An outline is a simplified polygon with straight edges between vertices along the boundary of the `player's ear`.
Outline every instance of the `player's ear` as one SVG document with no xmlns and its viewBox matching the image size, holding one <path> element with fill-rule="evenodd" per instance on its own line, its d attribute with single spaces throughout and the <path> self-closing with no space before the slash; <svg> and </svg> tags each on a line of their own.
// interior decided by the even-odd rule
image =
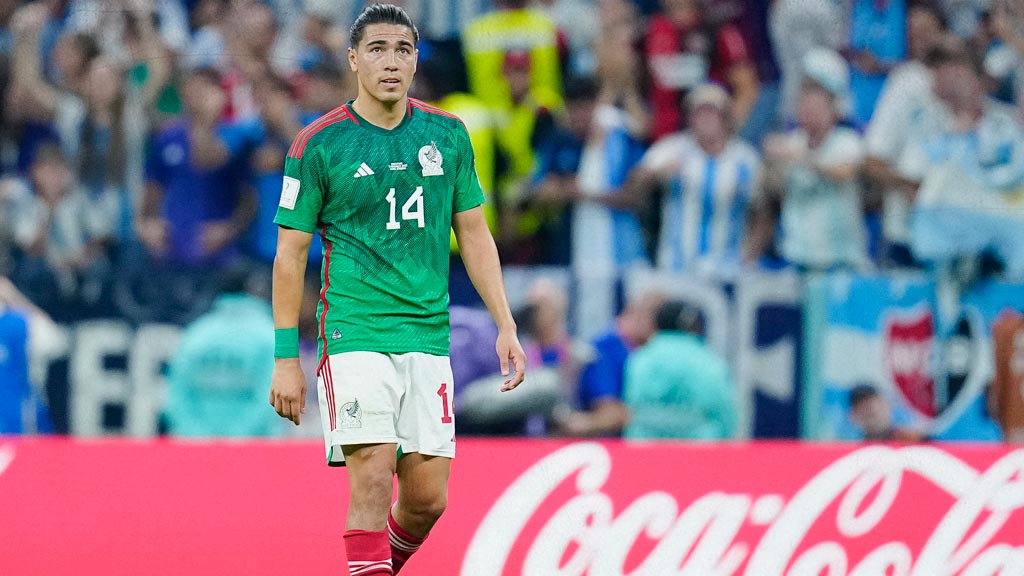
<svg viewBox="0 0 1024 576">
<path fill-rule="evenodd" d="M 356 55 L 356 50 L 352 47 L 348 47 L 348 61 L 350 65 L 350 69 L 354 72 L 357 72 Z"/>
</svg>

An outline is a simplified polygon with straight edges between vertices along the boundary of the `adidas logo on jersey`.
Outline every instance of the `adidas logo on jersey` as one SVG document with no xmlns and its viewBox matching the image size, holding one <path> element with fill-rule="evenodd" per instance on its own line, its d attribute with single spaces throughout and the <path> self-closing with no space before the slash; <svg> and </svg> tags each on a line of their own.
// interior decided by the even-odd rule
<svg viewBox="0 0 1024 576">
<path fill-rule="evenodd" d="M 374 172 L 364 161 L 354 175 L 354 178 L 361 178 L 359 177 L 374 175 Z"/>
</svg>

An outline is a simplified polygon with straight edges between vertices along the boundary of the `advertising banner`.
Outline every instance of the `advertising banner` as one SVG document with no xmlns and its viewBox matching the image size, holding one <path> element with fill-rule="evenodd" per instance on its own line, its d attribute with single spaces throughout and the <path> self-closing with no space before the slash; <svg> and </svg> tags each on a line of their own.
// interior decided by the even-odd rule
<svg viewBox="0 0 1024 576">
<path fill-rule="evenodd" d="M 1024 574 L 1024 452 L 995 445 L 815 445 L 788 443 L 689 444 L 462 439 L 453 468 L 448 511 L 401 574 L 408 576 L 625 576 L 819 576 L 991 576 Z M 8 576 L 67 574 L 139 575 L 335 575 L 344 573 L 345 471 L 324 466 L 319 443 L 203 443 L 0 438 L 0 572 Z"/>
<path fill-rule="evenodd" d="M 1024 285 L 983 283 L 941 305 L 937 295 L 948 289 L 923 276 L 868 277 L 834 274 L 816 279 L 808 285 L 805 313 L 807 370 L 804 411 L 805 437 L 823 439 L 856 439 L 862 434 L 851 422 L 849 401 L 851 389 L 864 384 L 877 390 L 891 407 L 894 425 L 940 440 L 992 441 L 1001 439 L 1001 433 L 987 412 L 985 394 L 993 375 L 992 324 L 1002 310 L 1024 304 Z"/>
</svg>

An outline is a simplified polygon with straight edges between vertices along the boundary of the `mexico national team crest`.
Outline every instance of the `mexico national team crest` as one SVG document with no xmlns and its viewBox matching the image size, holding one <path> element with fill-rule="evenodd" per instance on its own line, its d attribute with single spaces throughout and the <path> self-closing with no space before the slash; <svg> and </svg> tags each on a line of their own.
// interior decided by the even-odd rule
<svg viewBox="0 0 1024 576">
<path fill-rule="evenodd" d="M 439 176 L 444 174 L 442 166 L 443 158 L 435 142 L 431 142 L 431 144 L 421 147 L 418 153 L 418 159 L 422 167 L 422 176 Z"/>
<path fill-rule="evenodd" d="M 339 428 L 361 428 L 361 422 L 362 414 L 358 399 L 353 400 L 355 401 L 344 404 L 341 409 Z"/>
</svg>

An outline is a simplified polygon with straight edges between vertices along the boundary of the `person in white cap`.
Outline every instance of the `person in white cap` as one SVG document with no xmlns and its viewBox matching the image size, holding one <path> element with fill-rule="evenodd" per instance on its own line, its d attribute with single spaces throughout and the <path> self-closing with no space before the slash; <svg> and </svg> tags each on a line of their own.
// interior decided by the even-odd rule
<svg viewBox="0 0 1024 576">
<path fill-rule="evenodd" d="M 638 210 L 647 210 L 649 197 L 659 184 L 669 186 L 661 208 L 661 222 L 656 261 L 659 269 L 677 272 L 693 272 L 707 276 L 726 277 L 733 276 L 743 263 L 751 263 L 759 256 L 761 243 L 749 232 L 750 214 L 759 204 L 759 183 L 762 165 L 758 151 L 735 135 L 731 98 L 723 88 L 715 84 L 704 84 L 694 89 L 687 97 L 690 126 L 688 130 L 666 136 L 649 149 L 638 166 L 632 170 L 620 194 L 607 197 Z"/>
<path fill-rule="evenodd" d="M 864 155 L 861 137 L 854 130 L 838 125 L 849 109 L 849 72 L 845 61 L 834 51 L 822 48 L 809 51 L 804 58 L 804 78 L 796 108 L 798 127 L 788 133 L 769 137 L 765 142 L 766 182 L 768 188 L 781 192 L 781 254 L 789 262 L 804 270 L 861 269 L 868 265 L 865 230 L 860 189 L 858 181 Z"/>
</svg>

